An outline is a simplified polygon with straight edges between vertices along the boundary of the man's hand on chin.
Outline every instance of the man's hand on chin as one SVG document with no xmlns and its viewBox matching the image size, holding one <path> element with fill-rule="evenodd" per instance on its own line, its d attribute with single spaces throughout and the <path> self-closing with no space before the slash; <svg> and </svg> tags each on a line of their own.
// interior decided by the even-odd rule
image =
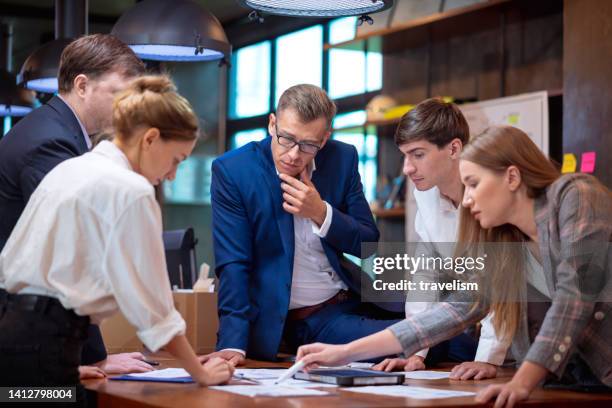
<svg viewBox="0 0 612 408">
<path fill-rule="evenodd" d="M 325 203 L 321 198 L 316 188 L 312 182 L 306 169 L 304 169 L 300 175 L 301 180 L 284 174 L 279 174 L 282 181 L 281 188 L 283 191 L 283 208 L 289 213 L 310 219 L 320 227 L 323 223 L 327 214 L 327 207 Z"/>
<path fill-rule="evenodd" d="M 95 365 L 102 369 L 107 374 L 117 374 L 140 373 L 151 371 L 155 368 L 143 361 L 145 356 L 137 351 L 132 353 L 124 353 L 108 355 L 106 360 L 96 363 Z"/>
<path fill-rule="evenodd" d="M 202 356 L 198 356 L 199 360 L 203 364 L 213 358 L 218 357 L 223 359 L 229 362 L 235 366 L 243 365 L 245 361 L 245 356 L 241 353 L 236 351 L 230 350 L 223 350 L 215 352 Z"/>
</svg>

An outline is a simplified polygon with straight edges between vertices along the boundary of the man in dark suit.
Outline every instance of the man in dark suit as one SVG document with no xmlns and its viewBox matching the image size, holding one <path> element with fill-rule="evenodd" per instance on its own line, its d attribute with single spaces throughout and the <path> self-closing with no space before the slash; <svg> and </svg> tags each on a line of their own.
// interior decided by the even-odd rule
<svg viewBox="0 0 612 408">
<path fill-rule="evenodd" d="M 0 250 L 3 248 L 27 203 L 28 199 L 46 174 L 62 161 L 84 154 L 91 148 L 90 136 L 110 127 L 112 115 L 112 102 L 115 94 L 125 89 L 131 80 L 144 72 L 144 65 L 127 45 L 111 35 L 96 34 L 79 38 L 67 46 L 61 56 L 58 80 L 59 94 L 18 122 L 0 142 L 0 241 Z M 82 365 L 95 364 L 108 372 L 146 371 L 151 367 L 142 361 L 141 353 L 107 356 L 98 326 L 92 325 L 83 352 Z"/>
<path fill-rule="evenodd" d="M 219 288 L 218 306 L 220 323 L 216 352 L 206 357 L 219 356 L 238 364 L 248 355 L 253 358 L 275 360 L 282 339 L 292 348 L 314 341 L 340 343 L 362 337 L 383 329 L 397 321 L 386 319 L 375 308 L 360 303 L 360 276 L 354 276 L 343 265 L 343 252 L 362 258 L 361 243 L 378 241 L 379 233 L 364 195 L 358 169 L 359 160 L 356 149 L 350 145 L 329 139 L 336 107 L 323 90 L 313 85 L 297 85 L 284 92 L 280 99 L 276 115 L 270 114 L 269 129 L 270 137 L 227 153 L 215 160 L 212 167 L 212 198 L 214 247 Z"/>
</svg>

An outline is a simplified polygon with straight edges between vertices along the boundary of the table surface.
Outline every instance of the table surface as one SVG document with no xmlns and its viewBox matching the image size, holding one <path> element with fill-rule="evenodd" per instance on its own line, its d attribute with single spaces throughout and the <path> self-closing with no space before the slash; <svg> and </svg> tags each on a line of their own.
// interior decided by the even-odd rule
<svg viewBox="0 0 612 408">
<path fill-rule="evenodd" d="M 98 407 L 105 407 L 188 407 L 206 406 L 223 407 L 258 407 L 317 408 L 332 407 L 336 408 L 349 407 L 423 407 L 441 406 L 446 407 L 467 407 L 490 406 L 490 404 L 477 404 L 472 397 L 423 400 L 348 392 L 340 388 L 321 388 L 331 395 L 318 397 L 247 397 L 197 386 L 196 384 L 180 384 L 126 381 L 88 380 L 82 382 L 86 388 L 98 393 Z M 530 407 L 612 407 L 612 393 L 603 394 L 537 389 L 524 404 Z M 406 383 L 411 385 L 449 390 L 456 390 L 477 392 L 490 384 L 507 382 L 514 372 L 512 369 L 501 369 L 497 378 L 479 381 L 455 381 L 446 379 L 436 380 L 415 380 L 407 379 Z M 247 360 L 244 368 L 287 368 L 291 363 L 276 363 Z M 159 368 L 176 367 L 175 361 L 169 358 L 155 356 L 160 363 Z M 446 366 L 444 370 L 449 370 L 451 366 Z"/>
</svg>

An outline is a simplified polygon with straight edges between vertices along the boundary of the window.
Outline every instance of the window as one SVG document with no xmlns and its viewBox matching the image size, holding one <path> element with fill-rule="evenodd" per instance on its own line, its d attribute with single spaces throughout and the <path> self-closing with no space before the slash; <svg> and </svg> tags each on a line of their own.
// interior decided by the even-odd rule
<svg viewBox="0 0 612 408">
<path fill-rule="evenodd" d="M 229 92 L 230 96 L 229 117 L 233 119 L 255 116 L 267 113 L 270 109 L 269 105 L 270 101 L 270 77 L 271 47 L 270 40 L 242 48 L 235 52 L 232 57 L 232 69 L 230 69 L 230 77 Z"/>
<path fill-rule="evenodd" d="M 10 116 L 5 116 L 3 122 L 3 131 L 2 135 L 6 135 L 11 128 L 12 123 L 11 118 Z"/>
<path fill-rule="evenodd" d="M 380 39 L 364 41 L 351 45 L 346 48 L 333 48 L 329 50 L 329 65 L 328 69 L 329 79 L 329 95 L 334 99 L 382 89 L 382 54 L 380 48 Z M 329 26 L 329 43 L 334 44 L 353 39 L 356 33 L 357 17 L 347 17 L 332 21 Z"/>
<path fill-rule="evenodd" d="M 352 40 L 355 36 L 357 31 L 357 17 L 347 17 L 334 20 L 329 24 L 329 44 L 337 44 L 343 42 Z"/>
<path fill-rule="evenodd" d="M 334 128 L 339 129 L 333 133 L 333 139 L 352 145 L 356 148 L 359 158 L 359 171 L 365 195 L 368 201 L 374 201 L 376 194 L 377 170 L 378 139 L 375 125 L 366 127 L 358 126 L 365 122 L 366 115 L 365 111 L 356 111 L 339 115 L 334 119 Z"/>
<path fill-rule="evenodd" d="M 231 143 L 231 149 L 235 149 L 243 146 L 253 141 L 259 141 L 263 139 L 267 136 L 267 129 L 263 128 L 256 129 L 248 130 L 238 132 L 233 135 Z"/>
<path fill-rule="evenodd" d="M 276 71 L 275 84 L 275 107 L 281 95 L 288 87 L 302 83 L 307 83 L 319 86 L 322 86 L 323 31 L 323 26 L 319 25 L 305 29 L 279 37 L 276 41 L 276 50 L 275 67 Z"/>
<path fill-rule="evenodd" d="M 178 203 L 185 204 L 210 204 L 211 167 L 215 156 L 197 155 L 192 155 L 182 162 L 178 167 L 176 176 L 174 181 L 163 183 L 164 198 L 167 203 L 174 204 Z"/>
</svg>

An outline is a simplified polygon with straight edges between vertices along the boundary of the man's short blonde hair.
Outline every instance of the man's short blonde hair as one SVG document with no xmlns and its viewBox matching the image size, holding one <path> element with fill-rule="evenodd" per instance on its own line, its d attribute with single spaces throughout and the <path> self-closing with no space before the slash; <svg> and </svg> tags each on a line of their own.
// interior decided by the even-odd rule
<svg viewBox="0 0 612 408">
<path fill-rule="evenodd" d="M 308 84 L 299 84 L 289 88 L 281 95 L 277 109 L 277 114 L 289 108 L 295 111 L 300 119 L 304 123 L 309 123 L 323 117 L 326 121 L 329 130 L 332 126 L 332 121 L 336 113 L 336 106 L 324 90 L 317 86 Z"/>
</svg>

